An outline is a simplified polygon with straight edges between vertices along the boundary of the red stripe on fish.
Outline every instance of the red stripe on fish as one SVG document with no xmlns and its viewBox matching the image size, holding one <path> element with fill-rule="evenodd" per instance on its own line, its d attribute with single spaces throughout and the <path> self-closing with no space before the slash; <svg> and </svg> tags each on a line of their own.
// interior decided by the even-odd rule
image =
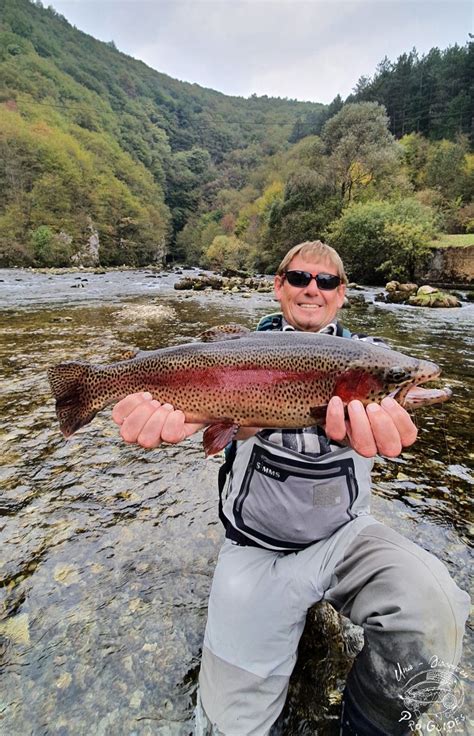
<svg viewBox="0 0 474 736">
<path fill-rule="evenodd" d="M 156 387 L 161 386 L 171 387 L 195 386 L 214 389 L 218 388 L 239 389 L 257 385 L 261 387 L 275 384 L 301 382 L 311 382 L 327 378 L 328 374 L 320 371 L 308 372 L 280 370 L 276 369 L 247 366 L 243 368 L 226 367 L 228 368 L 213 367 L 202 369 L 187 369 L 176 372 L 165 372 L 156 375 Z"/>
</svg>

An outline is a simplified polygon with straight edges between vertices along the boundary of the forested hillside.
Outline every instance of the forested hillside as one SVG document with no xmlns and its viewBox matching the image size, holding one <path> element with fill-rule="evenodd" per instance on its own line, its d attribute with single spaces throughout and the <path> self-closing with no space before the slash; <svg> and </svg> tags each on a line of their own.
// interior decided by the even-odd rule
<svg viewBox="0 0 474 736">
<path fill-rule="evenodd" d="M 193 211 L 213 196 L 213 184 L 219 176 L 219 186 L 241 187 L 251 167 L 286 144 L 297 112 L 320 107 L 316 104 L 265 98 L 237 99 L 193 85 L 176 81 L 123 54 L 111 44 L 102 43 L 77 30 L 53 10 L 22 0 L 0 0 L 0 246 L 3 262 L 26 262 L 47 256 L 52 261 L 66 262 L 92 231 L 99 231 L 101 260 L 104 264 L 145 263 L 161 258 Z M 58 241 L 56 236 L 61 230 L 65 235 Z"/>
<path fill-rule="evenodd" d="M 353 96 L 344 102 L 338 95 L 330 106 L 264 97 L 234 98 L 168 77 L 81 32 L 54 11 L 25 0 L 0 0 L 0 265 L 142 265 L 169 259 L 203 266 L 272 270 L 285 249 L 302 239 L 326 237 L 341 250 L 355 278 L 374 280 L 410 273 L 438 229 L 450 233 L 474 231 L 473 191 L 474 159 L 469 146 L 473 45 L 432 52 L 420 60 L 414 52 L 392 64 L 385 59 L 371 80 L 360 80 Z"/>
</svg>

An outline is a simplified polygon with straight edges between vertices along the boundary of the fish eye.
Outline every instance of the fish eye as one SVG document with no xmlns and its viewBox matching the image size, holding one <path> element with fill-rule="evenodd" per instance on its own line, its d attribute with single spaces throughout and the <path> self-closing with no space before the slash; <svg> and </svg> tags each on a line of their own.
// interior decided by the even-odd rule
<svg viewBox="0 0 474 736">
<path fill-rule="evenodd" d="M 399 367 L 394 367 L 386 370 L 386 380 L 391 383 L 395 383 L 397 384 L 405 382 L 411 378 L 411 373 L 403 368 Z"/>
</svg>

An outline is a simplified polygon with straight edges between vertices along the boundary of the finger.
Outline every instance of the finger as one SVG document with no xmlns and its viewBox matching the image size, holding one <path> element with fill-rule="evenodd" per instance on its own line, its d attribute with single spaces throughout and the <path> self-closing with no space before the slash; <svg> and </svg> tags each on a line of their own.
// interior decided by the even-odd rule
<svg viewBox="0 0 474 736">
<path fill-rule="evenodd" d="M 161 411 L 164 417 L 170 409 L 163 409 L 157 401 L 147 401 L 139 404 L 124 420 L 122 424 L 120 433 L 123 439 L 129 443 L 136 443 L 142 431 L 152 415 Z"/>
<path fill-rule="evenodd" d="M 325 431 L 327 436 L 332 439 L 338 441 L 342 441 L 346 435 L 346 426 L 344 410 L 344 405 L 340 397 L 334 395 L 329 402 L 327 407 Z"/>
<path fill-rule="evenodd" d="M 186 434 L 186 438 L 206 427 L 206 423 L 186 423 L 184 425 L 184 429 Z"/>
<path fill-rule="evenodd" d="M 185 414 L 181 411 L 177 410 L 172 412 L 167 416 L 162 429 L 162 440 L 168 443 L 175 444 L 185 439 L 187 436 L 185 428 Z"/>
<path fill-rule="evenodd" d="M 389 415 L 397 428 L 402 446 L 405 447 L 412 445 L 415 441 L 418 434 L 418 430 L 407 411 L 396 401 L 389 397 L 387 397 L 382 400 L 381 404 L 383 408 Z"/>
<path fill-rule="evenodd" d="M 153 411 L 149 415 L 141 424 L 138 428 L 135 441 L 141 446 L 147 449 L 152 449 L 157 447 L 161 444 L 162 438 L 162 430 L 167 418 L 173 411 L 173 407 L 169 404 L 160 405 L 157 401 L 151 402 Z"/>
<path fill-rule="evenodd" d="M 130 394 L 116 404 L 112 412 L 112 417 L 115 423 L 121 425 L 126 417 L 138 406 L 145 401 L 152 401 L 152 395 L 147 392 Z"/>
<path fill-rule="evenodd" d="M 399 431 L 391 417 L 381 406 L 375 403 L 370 403 L 366 409 L 375 442 L 379 453 L 388 457 L 396 457 L 401 453 L 402 447 Z"/>
<path fill-rule="evenodd" d="M 361 455 L 365 457 L 374 457 L 377 453 L 377 448 L 370 423 L 364 406 L 359 400 L 353 400 L 348 405 L 348 411 L 349 425 L 348 429 L 352 447 Z"/>
</svg>

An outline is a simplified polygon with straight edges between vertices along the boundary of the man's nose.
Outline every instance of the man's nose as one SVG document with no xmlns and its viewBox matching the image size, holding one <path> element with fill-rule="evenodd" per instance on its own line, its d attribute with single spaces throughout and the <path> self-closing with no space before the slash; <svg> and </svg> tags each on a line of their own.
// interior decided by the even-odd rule
<svg viewBox="0 0 474 736">
<path fill-rule="evenodd" d="M 305 290 L 306 290 L 306 292 L 312 295 L 319 295 L 320 291 L 317 285 L 316 279 L 312 278 L 310 282 L 307 286 Z"/>
</svg>

